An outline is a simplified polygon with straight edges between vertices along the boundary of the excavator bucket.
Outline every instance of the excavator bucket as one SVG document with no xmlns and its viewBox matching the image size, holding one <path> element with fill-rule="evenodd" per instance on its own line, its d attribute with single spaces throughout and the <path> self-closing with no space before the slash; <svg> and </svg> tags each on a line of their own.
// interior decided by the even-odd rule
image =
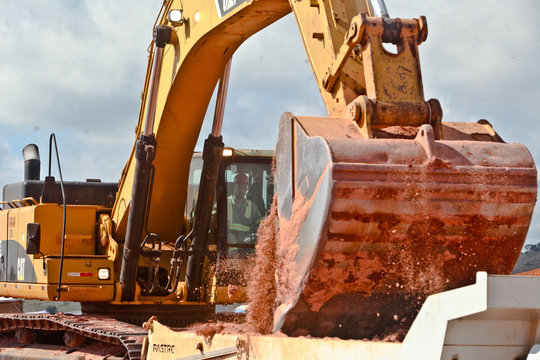
<svg viewBox="0 0 540 360">
<path fill-rule="evenodd" d="M 410 324 L 427 295 L 474 283 L 477 271 L 486 271 L 490 274 L 509 274 L 517 260 L 528 230 L 536 198 L 537 176 L 532 157 L 524 145 L 504 143 L 485 120 L 475 123 L 442 123 L 442 140 L 436 140 L 431 126 L 378 132 L 380 138 L 365 139 L 355 123 L 346 119 L 299 117 L 286 113 L 282 116 L 276 152 L 276 179 L 278 195 L 279 234 L 276 244 L 277 307 L 274 317 L 274 331 L 280 330 L 290 335 L 336 336 L 343 338 L 382 337 L 395 327 Z"/>
</svg>

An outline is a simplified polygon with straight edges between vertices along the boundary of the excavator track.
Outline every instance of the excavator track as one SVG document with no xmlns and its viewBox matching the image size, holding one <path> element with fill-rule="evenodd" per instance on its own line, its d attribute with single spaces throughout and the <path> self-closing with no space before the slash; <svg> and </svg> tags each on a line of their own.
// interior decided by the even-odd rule
<svg viewBox="0 0 540 360">
<path fill-rule="evenodd" d="M 115 320 L 107 316 L 93 315 L 41 314 L 2 314 L 0 317 L 0 333 L 4 334 L 21 329 L 25 329 L 37 331 L 52 332 L 68 332 L 79 335 L 104 343 L 122 346 L 125 350 L 125 354 L 129 359 L 134 360 L 140 359 L 143 343 L 148 333 L 142 327 Z"/>
<path fill-rule="evenodd" d="M 106 307 L 101 304 L 84 303 L 80 305 L 83 313 L 89 315 L 100 315 L 116 319 L 118 321 L 136 325 L 142 324 L 153 316 L 157 317 L 164 324 L 168 326 L 178 328 L 185 327 L 196 322 L 203 322 L 207 321 L 213 317 L 215 313 L 215 305 L 165 305 L 161 304 L 143 305 L 134 305 L 130 306 L 109 304 Z"/>
</svg>

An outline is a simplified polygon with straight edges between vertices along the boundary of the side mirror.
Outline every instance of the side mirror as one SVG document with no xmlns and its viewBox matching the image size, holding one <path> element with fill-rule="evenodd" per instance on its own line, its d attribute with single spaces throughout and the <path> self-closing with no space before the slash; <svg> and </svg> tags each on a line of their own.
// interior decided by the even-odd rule
<svg viewBox="0 0 540 360">
<path fill-rule="evenodd" d="M 27 236 L 26 253 L 30 255 L 35 255 L 40 253 L 40 223 L 27 223 Z"/>
</svg>

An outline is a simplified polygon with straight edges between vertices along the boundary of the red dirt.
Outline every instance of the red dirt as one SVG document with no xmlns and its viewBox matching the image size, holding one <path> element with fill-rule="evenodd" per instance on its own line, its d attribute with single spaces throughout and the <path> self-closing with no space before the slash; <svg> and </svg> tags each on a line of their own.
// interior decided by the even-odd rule
<svg viewBox="0 0 540 360">
<path fill-rule="evenodd" d="M 298 335 L 328 336 L 323 332 L 337 326 L 366 328 L 366 333 L 356 333 L 357 338 L 367 337 L 376 341 L 401 341 L 425 298 L 430 294 L 473 283 L 475 272 L 483 270 L 492 273 L 507 273 L 511 271 L 524 238 L 523 228 L 531 220 L 524 215 L 517 216 L 501 209 L 506 204 L 534 202 L 534 194 L 517 190 L 501 191 L 493 185 L 512 185 L 513 178 L 495 177 L 488 172 L 481 176 L 444 170 L 453 168 L 449 162 L 434 157 L 433 161 L 410 173 L 390 174 L 376 187 L 349 186 L 345 181 L 333 189 L 334 199 L 356 199 L 358 204 L 368 201 L 404 202 L 399 212 L 392 207 L 371 212 L 356 205 L 349 209 L 342 207 L 332 208 L 326 241 L 318 252 L 317 264 L 312 268 L 302 290 L 303 297 L 315 322 L 299 324 L 287 334 Z M 257 248 L 257 262 L 247 291 L 250 302 L 247 327 L 241 329 L 268 334 L 271 330 L 276 297 L 285 306 L 295 301 L 298 295 L 296 273 L 297 237 L 310 209 L 314 196 L 308 201 L 298 195 L 294 200 L 291 220 L 278 219 L 275 200 L 270 215 L 260 227 Z M 228 331 L 225 325 L 212 325 L 207 334 Z M 351 310 L 348 319 L 338 317 L 346 306 Z M 521 275 L 540 275 L 539 269 Z M 343 295 L 364 294 L 354 299 Z M 440 176 L 449 173 L 454 177 L 448 179 Z M 310 332 L 316 326 L 321 334 Z M 461 184 L 470 184 L 465 189 Z M 440 183 L 449 184 L 441 188 Z"/>
<path fill-rule="evenodd" d="M 240 272 L 247 274 L 247 285 L 248 309 L 247 318 L 244 323 L 233 323 L 220 321 L 208 323 L 193 324 L 190 329 L 210 341 L 215 334 L 226 334 L 255 333 L 268 334 L 272 331 L 273 319 L 273 313 L 275 298 L 275 241 L 277 229 L 277 194 L 273 202 L 268 215 L 261 223 L 258 229 L 255 262 L 253 269 L 244 269 Z M 230 264 L 226 264 L 226 269 L 220 269 L 222 275 L 219 280 L 226 284 L 238 277 L 238 269 Z M 238 295 L 240 287 L 236 285 L 229 285 L 228 290 L 229 299 Z M 235 282 L 240 283 L 244 282 L 236 279 Z"/>
<path fill-rule="evenodd" d="M 296 267 L 297 263 L 298 244 L 297 242 L 299 234 L 311 208 L 323 180 L 326 172 L 330 170 L 328 164 L 323 170 L 309 200 L 304 197 L 299 188 L 293 201 L 291 218 L 288 220 L 282 217 L 279 218 L 279 235 L 276 252 L 277 266 L 276 276 L 277 288 L 277 298 L 281 304 L 277 312 L 283 311 L 288 305 L 294 303 L 299 296 L 297 287 L 298 283 Z M 307 305 L 311 308 L 321 308 L 314 299 L 309 299 Z M 316 270 L 311 270 L 309 273 L 308 285 L 312 280 L 312 278 L 318 278 L 316 274 Z M 304 288 L 303 295 L 309 297 L 309 291 Z M 326 287 L 325 292 L 331 291 L 333 287 L 331 283 L 330 287 Z M 302 268 L 308 264 L 300 264 Z"/>
<path fill-rule="evenodd" d="M 90 345 L 80 348 L 76 351 L 69 354 L 74 358 L 72 359 L 83 358 L 87 360 L 92 360 L 103 359 L 107 356 L 122 356 L 125 354 L 125 350 L 123 346 L 110 344 L 100 342 L 96 342 Z"/>
<path fill-rule="evenodd" d="M 430 161 L 426 164 L 428 169 L 432 170 L 437 169 L 453 169 L 453 167 L 451 163 L 442 159 L 435 157 Z"/>
<path fill-rule="evenodd" d="M 296 258 L 298 250 L 297 238 L 308 214 L 315 196 L 317 189 L 314 194 L 308 202 L 298 191 L 292 205 L 292 215 L 289 220 L 279 217 L 279 236 L 276 251 L 276 260 L 277 258 L 276 269 L 277 297 L 281 303 L 288 303 L 294 300 L 298 296 L 297 289 L 292 288 L 296 282 L 295 277 L 297 276 L 296 269 Z"/>
<path fill-rule="evenodd" d="M 319 250 L 317 261 L 303 287 L 303 297 L 315 319 L 325 319 L 327 325 L 317 321 L 297 326 L 301 330 L 318 325 L 317 331 L 336 331 L 335 326 L 343 317 L 338 312 L 348 306 L 351 310 L 347 317 L 358 317 L 356 325 L 375 329 L 379 325 L 389 329 L 375 330 L 368 337 L 381 340 L 394 333 L 396 340 L 411 323 L 418 309 L 428 295 L 473 283 L 476 271 L 487 271 L 491 273 L 510 273 L 524 238 L 523 228 L 528 225 L 530 218 L 524 215 L 516 216 L 504 207 L 511 210 L 514 203 L 533 203 L 535 194 L 529 192 L 501 190 L 492 185 L 514 185 L 516 190 L 521 190 L 515 178 L 500 176 L 496 180 L 488 170 L 484 176 L 466 172 L 447 172 L 453 165 L 445 160 L 436 158 L 408 173 L 390 173 L 374 187 L 339 181 L 333 191 L 334 200 L 340 199 L 338 205 L 332 207 L 327 237 Z M 391 313 L 407 320 L 395 326 Z M 360 295 L 358 299 L 344 297 L 348 292 Z M 388 201 L 387 209 L 381 206 L 379 201 Z M 380 318 L 373 319 L 372 315 L 380 312 Z M 448 173 L 451 178 L 440 177 Z"/>
<path fill-rule="evenodd" d="M 512 275 L 521 276 L 540 276 L 540 268 L 536 269 L 535 269 L 520 273 L 514 274 Z"/>
<path fill-rule="evenodd" d="M 276 194 L 267 217 L 263 220 L 258 228 L 255 265 L 248 283 L 247 293 L 248 295 L 248 325 L 250 329 L 263 334 L 267 334 L 271 332 L 273 323 L 273 312 L 276 295 L 275 278 L 276 260 L 276 241 L 278 229 L 277 200 L 277 194 Z"/>
<path fill-rule="evenodd" d="M 372 130 L 374 138 L 389 139 L 394 139 L 398 138 L 407 139 L 413 139 L 417 134 L 419 128 L 411 126 L 391 126 L 382 128 L 373 127 Z"/>
<path fill-rule="evenodd" d="M 189 329 L 193 331 L 198 335 L 203 336 L 207 342 L 211 342 L 212 338 L 217 334 L 236 334 L 247 333 L 251 332 L 249 328 L 245 324 L 227 323 L 218 321 L 214 323 L 200 323 L 192 325 Z"/>
<path fill-rule="evenodd" d="M 484 192 L 479 189 L 471 189 L 468 191 L 457 191 L 450 189 L 434 189 L 432 188 L 423 190 L 423 195 L 433 200 L 451 200 L 480 201 L 487 203 L 530 203 L 535 201 L 536 197 L 536 193 L 527 192 L 513 191 L 497 192 L 486 189 Z M 379 186 L 375 188 L 349 188 L 337 187 L 333 189 L 333 198 L 366 200 L 368 199 L 409 201 L 415 197 L 414 193 L 407 192 L 391 187 Z"/>
<path fill-rule="evenodd" d="M 240 287 L 236 285 L 228 285 L 228 295 L 229 299 L 233 299 L 238 297 L 240 295 L 241 287 Z"/>
</svg>

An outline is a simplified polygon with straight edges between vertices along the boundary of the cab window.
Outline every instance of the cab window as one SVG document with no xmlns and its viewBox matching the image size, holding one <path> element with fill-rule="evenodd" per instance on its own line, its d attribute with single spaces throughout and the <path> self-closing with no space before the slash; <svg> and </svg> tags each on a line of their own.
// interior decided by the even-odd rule
<svg viewBox="0 0 540 360">
<path fill-rule="evenodd" d="M 201 157 L 193 157 L 191 162 L 188 183 L 185 214 L 192 223 L 198 195 L 199 188 L 203 161 Z"/>
<path fill-rule="evenodd" d="M 267 163 L 231 163 L 225 169 L 226 198 L 227 238 L 227 245 L 237 247 L 254 246 L 257 240 L 256 235 L 260 222 L 266 215 L 270 207 L 273 196 L 273 182 L 271 176 L 271 164 Z"/>
</svg>

